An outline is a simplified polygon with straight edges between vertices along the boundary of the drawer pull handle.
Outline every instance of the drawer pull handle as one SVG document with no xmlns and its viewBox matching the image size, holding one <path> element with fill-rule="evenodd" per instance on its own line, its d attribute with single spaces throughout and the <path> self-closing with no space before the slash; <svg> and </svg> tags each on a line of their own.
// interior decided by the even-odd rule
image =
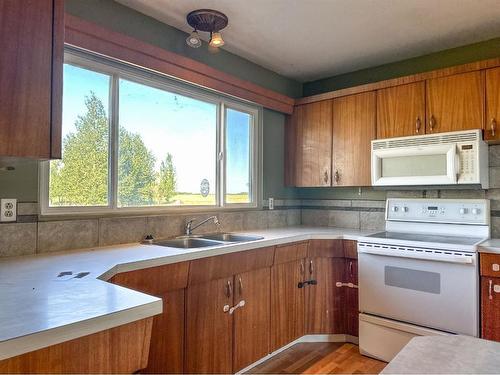
<svg viewBox="0 0 500 375">
<path fill-rule="evenodd" d="M 336 287 L 344 287 L 353 288 L 357 289 L 358 287 L 358 285 L 351 283 L 336 282 Z"/>
<path fill-rule="evenodd" d="M 231 297 L 232 293 L 232 287 L 231 282 L 229 279 L 227 282 L 226 291 L 226 295 L 229 299 Z"/>
<path fill-rule="evenodd" d="M 421 122 L 420 117 L 417 117 L 416 122 L 416 133 L 418 134 L 420 132 L 421 126 Z"/>
<path fill-rule="evenodd" d="M 230 306 L 227 304 L 223 306 L 223 312 L 225 313 L 230 311 Z"/>
<path fill-rule="evenodd" d="M 494 137 L 496 132 L 496 122 L 495 118 L 492 118 L 490 123 L 491 135 L 492 136 Z"/>
<path fill-rule="evenodd" d="M 229 314 L 233 314 L 236 309 L 237 311 L 237 309 L 245 306 L 245 300 L 241 300 L 239 303 L 234 306 L 230 308 L 229 313 Z"/>
<path fill-rule="evenodd" d="M 309 267 L 310 276 L 311 275 L 313 275 L 314 271 L 314 267 L 313 260 L 310 260 Z"/>
<path fill-rule="evenodd" d="M 240 277 L 238 278 L 239 286 L 239 290 L 240 296 L 243 292 L 243 289 L 242 278 Z"/>
<path fill-rule="evenodd" d="M 436 124 L 436 121 L 434 116 L 432 114 L 429 121 L 429 127 L 431 132 L 433 132 L 434 128 Z"/>
<path fill-rule="evenodd" d="M 500 271 L 500 265 L 495 263 L 493 264 L 492 265 L 492 269 L 495 273 L 496 272 Z"/>
</svg>

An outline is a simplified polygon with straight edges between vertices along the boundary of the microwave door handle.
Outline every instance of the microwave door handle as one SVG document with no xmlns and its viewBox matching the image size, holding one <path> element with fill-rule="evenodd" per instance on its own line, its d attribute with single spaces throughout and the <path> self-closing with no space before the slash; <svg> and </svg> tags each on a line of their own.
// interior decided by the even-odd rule
<svg viewBox="0 0 500 375">
<path fill-rule="evenodd" d="M 436 254 L 405 251 L 378 249 L 371 249 L 362 247 L 358 247 L 358 253 L 362 253 L 374 255 L 396 257 L 410 258 L 415 259 L 433 261 L 438 261 L 443 262 L 465 264 L 472 264 L 473 262 L 472 257 L 464 257 L 442 254 Z"/>
<path fill-rule="evenodd" d="M 458 152 L 456 152 L 455 157 L 455 172 L 456 180 L 457 184 L 460 178 L 460 171 L 461 167 L 460 162 L 460 153 Z"/>
</svg>

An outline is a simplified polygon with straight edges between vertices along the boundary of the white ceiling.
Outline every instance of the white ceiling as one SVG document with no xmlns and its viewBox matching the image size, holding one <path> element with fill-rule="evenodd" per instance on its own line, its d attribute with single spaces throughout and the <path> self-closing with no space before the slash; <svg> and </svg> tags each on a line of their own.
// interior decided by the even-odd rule
<svg viewBox="0 0 500 375">
<path fill-rule="evenodd" d="M 189 11 L 201 8 L 211 8 L 224 12 L 229 18 L 229 26 L 222 32 L 226 42 L 225 49 L 285 76 L 302 81 L 308 81 L 361 69 L 489 39 L 500 36 L 500 0 L 116 0 L 121 3 L 184 31 L 191 32 L 185 18 Z"/>
</svg>

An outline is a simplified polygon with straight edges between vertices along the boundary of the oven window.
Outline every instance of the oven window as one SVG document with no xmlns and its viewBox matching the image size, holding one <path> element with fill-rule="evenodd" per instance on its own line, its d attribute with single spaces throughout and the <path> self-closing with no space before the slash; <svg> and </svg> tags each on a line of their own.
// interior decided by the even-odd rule
<svg viewBox="0 0 500 375">
<path fill-rule="evenodd" d="M 390 286 L 419 291 L 436 294 L 440 294 L 440 275 L 439 273 L 389 266 L 385 266 L 385 285 Z"/>
<path fill-rule="evenodd" d="M 419 176 L 447 176 L 447 159 L 446 154 L 436 154 L 434 155 L 404 156 L 385 158 L 381 159 L 382 165 L 382 177 L 396 177 Z"/>
</svg>

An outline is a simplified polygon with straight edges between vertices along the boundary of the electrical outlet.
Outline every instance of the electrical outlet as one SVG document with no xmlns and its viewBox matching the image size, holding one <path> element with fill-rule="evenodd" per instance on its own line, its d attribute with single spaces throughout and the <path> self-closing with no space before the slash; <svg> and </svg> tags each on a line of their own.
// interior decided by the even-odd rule
<svg viewBox="0 0 500 375">
<path fill-rule="evenodd" d="M 17 200 L 15 199 L 0 199 L 0 222 L 15 222 L 17 217 Z"/>
<path fill-rule="evenodd" d="M 269 210 L 274 210 L 274 198 L 269 198 L 268 201 Z"/>
</svg>

